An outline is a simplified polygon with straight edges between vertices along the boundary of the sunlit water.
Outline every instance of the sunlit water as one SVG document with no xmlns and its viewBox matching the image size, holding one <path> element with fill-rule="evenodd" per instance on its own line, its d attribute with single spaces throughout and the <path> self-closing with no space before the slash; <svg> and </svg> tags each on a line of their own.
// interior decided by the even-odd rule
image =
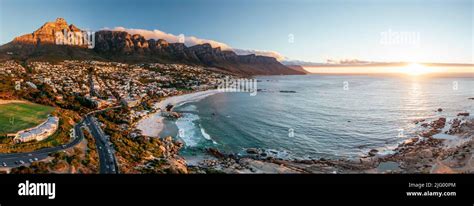
<svg viewBox="0 0 474 206">
<path fill-rule="evenodd" d="M 187 103 L 177 108 L 184 116 L 175 123 L 166 121 L 168 132 L 185 143 L 184 155 L 194 155 L 202 153 L 203 148 L 214 147 L 227 152 L 242 153 L 247 148 L 261 148 L 274 150 L 279 156 L 294 158 L 352 158 L 365 154 L 371 149 L 376 148 L 382 151 L 389 151 L 406 138 L 413 137 L 414 133 L 421 128 L 412 122 L 418 119 L 431 120 L 441 116 L 453 118 L 460 112 L 474 113 L 474 100 L 467 99 L 474 97 L 474 80 L 473 76 L 451 77 L 419 77 L 340 75 L 336 76 L 307 75 L 303 76 L 259 76 L 258 88 L 263 90 L 253 97 L 247 93 L 223 93 L 208 97 L 198 102 Z M 281 93 L 280 90 L 289 90 L 297 93 Z M 181 135 L 177 134 L 177 128 L 182 131 Z M 437 108 L 442 108 L 443 112 L 437 112 Z"/>
</svg>

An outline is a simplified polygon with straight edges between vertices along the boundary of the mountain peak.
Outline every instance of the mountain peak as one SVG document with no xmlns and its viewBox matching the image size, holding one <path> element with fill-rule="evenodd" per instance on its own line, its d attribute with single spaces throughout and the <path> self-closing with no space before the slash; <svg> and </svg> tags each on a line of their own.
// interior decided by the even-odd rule
<svg viewBox="0 0 474 206">
<path fill-rule="evenodd" d="M 48 22 L 32 33 L 30 34 L 23 35 L 14 39 L 13 42 L 18 43 L 39 44 L 54 44 L 55 42 L 55 36 L 56 32 L 61 32 L 65 31 L 63 30 L 76 32 L 77 31 L 82 31 L 74 25 L 72 23 L 69 27 L 65 19 L 59 17 L 53 22 Z"/>
<path fill-rule="evenodd" d="M 249 75 L 293 74 L 303 74 L 303 73 L 289 68 L 283 65 L 272 57 L 252 55 L 238 55 L 232 51 L 223 51 L 220 47 L 214 48 L 208 43 L 201 44 L 188 47 L 183 43 L 170 43 L 162 39 L 157 40 L 153 39 L 147 39 L 143 36 L 139 34 L 130 34 L 125 31 L 119 31 L 103 30 L 95 32 L 94 37 L 94 45 L 93 50 L 76 46 L 72 47 L 61 45 L 56 45 L 56 33 L 65 31 L 70 32 L 82 31 L 73 24 L 68 26 L 67 22 L 62 18 L 58 18 L 53 22 L 48 22 L 32 33 L 18 37 L 8 44 L 0 47 L 0 60 L 3 54 L 15 54 L 4 56 L 5 58 L 38 59 L 52 59 L 56 60 L 75 59 L 92 59 L 107 60 L 125 62 L 138 62 L 142 63 L 151 62 L 174 63 L 200 65 L 210 67 L 231 73 Z"/>
<path fill-rule="evenodd" d="M 66 24 L 67 26 L 67 23 L 64 18 L 59 17 L 57 18 L 56 19 L 55 23 L 58 24 Z"/>
</svg>

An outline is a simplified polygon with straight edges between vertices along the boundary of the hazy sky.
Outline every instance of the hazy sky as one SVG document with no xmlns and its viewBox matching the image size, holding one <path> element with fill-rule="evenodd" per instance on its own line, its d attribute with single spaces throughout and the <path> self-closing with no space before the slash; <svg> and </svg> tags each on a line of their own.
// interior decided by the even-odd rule
<svg viewBox="0 0 474 206">
<path fill-rule="evenodd" d="M 10 42 L 16 36 L 32 32 L 48 21 L 53 21 L 58 17 L 62 17 L 81 28 L 96 30 L 106 27 L 119 27 L 153 30 L 158 29 L 169 33 L 191 35 L 225 43 L 235 48 L 277 51 L 289 59 L 326 63 L 326 59 L 358 59 L 374 61 L 407 61 L 430 62 L 474 63 L 474 47 L 473 0 L 447 0 L 443 1 L 427 0 L 400 1 L 380 0 L 311 1 L 305 0 L 230 0 L 221 1 L 215 0 L 192 1 L 176 0 L 170 1 L 70 0 L 0 0 L 0 44 Z"/>
</svg>

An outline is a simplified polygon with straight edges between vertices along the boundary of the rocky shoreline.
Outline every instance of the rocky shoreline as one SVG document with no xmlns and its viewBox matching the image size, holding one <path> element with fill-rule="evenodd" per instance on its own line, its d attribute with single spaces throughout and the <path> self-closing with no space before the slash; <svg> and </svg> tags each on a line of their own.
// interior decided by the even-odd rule
<svg viewBox="0 0 474 206">
<path fill-rule="evenodd" d="M 470 173 L 474 172 L 474 159 L 471 152 L 474 148 L 474 120 L 468 112 L 459 112 L 456 117 L 449 120 L 445 117 L 440 117 L 430 122 L 424 119 L 420 119 L 412 122 L 423 129 L 419 134 L 406 140 L 400 144 L 388 154 L 382 154 L 376 149 L 369 150 L 367 154 L 356 159 L 290 159 L 280 158 L 271 153 L 275 151 L 258 148 L 248 148 L 244 154 L 228 154 L 213 148 L 208 148 L 206 157 L 191 164 L 179 156 L 177 164 L 169 165 L 179 165 L 179 171 L 174 173 L 227 173 L 231 174 L 248 173 L 275 173 L 279 174 L 290 173 L 331 173 L 335 174 L 340 173 Z M 168 98 L 156 104 L 155 108 L 161 111 L 169 104 L 178 105 L 184 102 L 191 101 L 217 93 L 211 90 L 192 95 L 184 95 Z M 443 112 L 440 107 L 435 112 Z"/>
<path fill-rule="evenodd" d="M 449 121 L 445 117 L 441 117 L 428 123 L 423 120 L 418 120 L 414 122 L 424 129 L 415 137 L 410 138 L 400 144 L 389 154 L 381 154 L 375 149 L 370 150 L 367 155 L 356 159 L 307 159 L 299 160 L 278 158 L 268 154 L 272 151 L 256 148 L 248 148 L 245 155 L 227 154 L 212 148 L 207 149 L 207 153 L 213 157 L 204 159 L 194 166 L 188 166 L 192 173 L 249 173 L 470 173 L 474 172 L 474 158 L 472 158 L 472 152 L 474 148 L 474 119 L 469 117 L 469 113 L 459 113 L 457 117 Z"/>
</svg>

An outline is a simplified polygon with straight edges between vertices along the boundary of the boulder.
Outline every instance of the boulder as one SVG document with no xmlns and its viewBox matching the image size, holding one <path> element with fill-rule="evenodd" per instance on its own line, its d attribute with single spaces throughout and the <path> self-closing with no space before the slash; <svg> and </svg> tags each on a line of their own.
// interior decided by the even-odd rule
<svg viewBox="0 0 474 206">
<path fill-rule="evenodd" d="M 412 121 L 416 124 L 420 123 L 425 121 L 425 119 L 419 119 Z"/>
<path fill-rule="evenodd" d="M 249 148 L 245 151 L 249 154 L 258 154 L 259 153 L 258 149 L 254 148 Z"/>
<path fill-rule="evenodd" d="M 213 148 L 208 148 L 207 151 L 208 153 L 215 157 L 219 158 L 223 158 L 226 156 L 218 150 Z"/>
<path fill-rule="evenodd" d="M 175 159 L 167 159 L 167 164 L 169 165 L 168 170 L 169 173 L 174 174 L 187 174 L 188 172 L 186 164 L 187 163 L 183 160 Z"/>
<path fill-rule="evenodd" d="M 441 132 L 441 130 L 435 129 L 431 129 L 431 130 L 423 132 L 421 135 L 422 137 L 426 137 L 427 138 L 432 137 L 432 136 Z"/>
<path fill-rule="evenodd" d="M 364 157 L 359 159 L 361 165 L 368 166 L 373 166 L 378 162 L 372 157 Z"/>
<path fill-rule="evenodd" d="M 444 127 L 446 123 L 446 118 L 443 117 L 439 118 L 439 119 L 432 122 L 431 122 L 430 126 L 435 129 L 439 129 Z"/>
<path fill-rule="evenodd" d="M 431 150 L 429 149 L 424 149 L 420 151 L 419 150 L 418 154 L 420 157 L 425 158 L 429 158 L 433 157 L 433 154 Z"/>
<path fill-rule="evenodd" d="M 375 156 L 379 151 L 376 149 L 371 149 L 368 154 L 370 156 Z"/>
</svg>

